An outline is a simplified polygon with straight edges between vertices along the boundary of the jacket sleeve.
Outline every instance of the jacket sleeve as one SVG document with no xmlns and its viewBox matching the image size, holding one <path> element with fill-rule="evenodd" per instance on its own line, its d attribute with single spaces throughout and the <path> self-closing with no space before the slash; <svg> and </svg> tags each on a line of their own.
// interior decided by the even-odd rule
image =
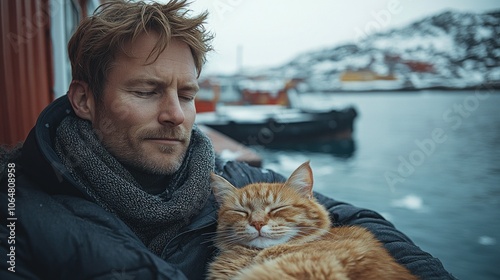
<svg viewBox="0 0 500 280">
<path fill-rule="evenodd" d="M 242 187 L 246 185 L 251 183 L 262 182 L 285 182 L 286 178 L 279 174 L 273 171 L 267 169 L 252 167 L 245 163 L 233 161 L 225 161 L 219 158 L 216 158 L 215 167 L 215 173 L 222 176 L 232 184 L 237 187 Z"/>
<path fill-rule="evenodd" d="M 389 252 L 398 262 L 406 267 L 415 275 L 424 280 L 432 280 L 457 279 L 446 271 L 439 259 L 434 257 L 428 253 L 423 251 L 410 240 L 406 235 L 399 231 L 389 222 L 376 212 L 366 209 L 359 208 L 343 202 L 336 201 L 318 193 L 314 193 L 317 200 L 327 208 L 333 220 L 335 225 L 356 225 L 364 227 L 373 233 L 377 239 L 381 241 Z"/>
</svg>

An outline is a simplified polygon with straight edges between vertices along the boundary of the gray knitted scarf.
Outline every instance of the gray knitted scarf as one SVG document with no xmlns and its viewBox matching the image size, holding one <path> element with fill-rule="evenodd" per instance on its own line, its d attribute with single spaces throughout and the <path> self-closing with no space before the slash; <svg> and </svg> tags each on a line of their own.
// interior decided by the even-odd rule
<svg viewBox="0 0 500 280">
<path fill-rule="evenodd" d="M 119 217 L 133 230 L 149 249 L 157 255 L 161 255 L 164 247 L 178 232 L 181 228 L 187 225 L 192 217 L 199 213 L 207 201 L 210 194 L 210 173 L 214 167 L 214 152 L 210 141 L 195 125 L 192 132 L 191 142 L 182 166 L 172 177 L 164 193 L 153 195 L 145 192 L 128 171 L 104 148 L 94 133 L 90 122 L 70 115 L 62 121 L 56 132 L 55 145 L 56 152 L 72 176 L 81 186 L 84 191 L 94 199 L 103 208 Z"/>
</svg>

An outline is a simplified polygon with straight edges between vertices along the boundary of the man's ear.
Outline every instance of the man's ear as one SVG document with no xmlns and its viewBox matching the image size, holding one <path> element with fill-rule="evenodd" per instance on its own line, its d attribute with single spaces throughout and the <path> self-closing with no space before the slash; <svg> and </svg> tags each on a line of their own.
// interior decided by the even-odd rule
<svg viewBox="0 0 500 280">
<path fill-rule="evenodd" d="M 95 115 L 96 110 L 94 97 L 87 83 L 82 81 L 77 80 L 73 80 L 70 85 L 69 90 L 67 94 L 70 102 L 77 116 L 83 119 L 93 122 Z"/>
</svg>

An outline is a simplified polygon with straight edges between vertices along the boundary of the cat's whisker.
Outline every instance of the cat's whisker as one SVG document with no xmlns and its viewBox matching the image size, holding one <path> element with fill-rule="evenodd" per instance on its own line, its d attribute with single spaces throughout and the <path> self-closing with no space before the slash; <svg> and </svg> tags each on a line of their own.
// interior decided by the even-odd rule
<svg viewBox="0 0 500 280">
<path fill-rule="evenodd" d="M 202 244 L 206 244 L 211 243 L 213 244 L 209 246 L 212 247 L 216 245 L 213 243 L 213 240 L 206 240 L 202 242 L 199 243 Z"/>
<path fill-rule="evenodd" d="M 236 244 L 237 243 L 241 243 L 246 239 L 245 236 L 232 236 L 229 235 L 225 236 L 219 236 L 215 238 L 214 237 L 214 242 L 220 242 Z"/>
<path fill-rule="evenodd" d="M 205 233 L 202 233 L 202 236 L 216 236 L 217 234 L 217 232 L 209 232 Z"/>
</svg>

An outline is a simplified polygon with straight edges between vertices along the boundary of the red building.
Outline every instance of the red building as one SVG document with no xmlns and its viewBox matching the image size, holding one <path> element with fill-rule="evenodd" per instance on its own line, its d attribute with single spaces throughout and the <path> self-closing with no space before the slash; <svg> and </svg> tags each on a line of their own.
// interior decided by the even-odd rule
<svg viewBox="0 0 500 280">
<path fill-rule="evenodd" d="M 33 127 L 40 112 L 55 98 L 65 94 L 70 80 L 70 72 L 66 48 L 66 44 L 80 19 L 87 15 L 87 11 L 95 9 L 99 3 L 97 0 L 64 1 L 60 0 L 9 0 L 0 2 L 0 18 L 1 22 L 0 31 L 0 53 L 2 63 L 0 73 L 0 145 L 6 145 L 11 146 L 24 140 L 29 131 Z"/>
</svg>

